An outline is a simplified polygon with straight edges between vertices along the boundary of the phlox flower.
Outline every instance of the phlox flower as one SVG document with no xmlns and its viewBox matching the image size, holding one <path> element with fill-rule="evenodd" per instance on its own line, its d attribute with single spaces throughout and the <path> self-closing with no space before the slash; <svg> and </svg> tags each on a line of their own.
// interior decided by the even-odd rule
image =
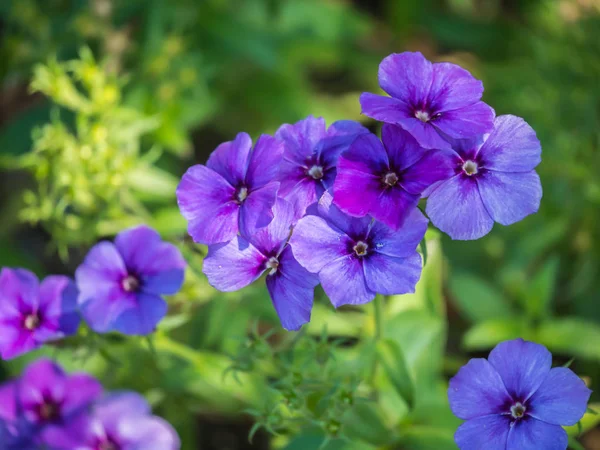
<svg viewBox="0 0 600 450">
<path fill-rule="evenodd" d="M 39 347 L 44 343 L 62 338 L 75 333 L 80 322 L 80 317 L 77 311 L 77 291 L 74 284 L 67 276 L 49 276 L 40 283 L 34 274 L 24 269 L 3 268 L 0 273 L 0 354 L 3 359 L 10 359 Z"/>
<path fill-rule="evenodd" d="M 272 210 L 279 186 L 278 177 L 283 150 L 283 144 L 271 136 L 263 135 L 259 138 L 253 150 L 250 135 L 240 132 L 233 141 L 223 143 L 214 150 L 205 165 L 197 165 L 190 167 L 184 175 L 176 191 L 177 199 L 181 213 L 188 222 L 188 231 L 195 242 L 209 245 L 229 241 L 240 232 L 245 235 L 251 234 L 255 229 L 266 226 L 273 218 Z"/>
<path fill-rule="evenodd" d="M 410 133 L 422 147 L 433 149 L 450 148 L 448 144 L 439 132 L 456 139 L 464 139 L 487 133 L 491 130 L 494 117 L 494 110 L 480 100 L 483 92 L 483 83 L 477 80 L 466 70 L 454 64 L 448 63 L 430 63 L 419 51 L 388 55 L 379 66 L 379 83 L 382 89 L 392 97 L 387 97 L 363 92 L 360 99 L 363 114 L 382 122 L 396 124 Z"/>
<path fill-rule="evenodd" d="M 422 265 L 421 257 L 416 250 L 426 231 L 428 221 L 417 208 L 413 209 L 399 229 L 395 231 L 382 223 L 374 221 L 367 217 L 361 218 L 353 218 L 346 215 L 333 204 L 331 195 L 327 191 L 319 202 L 316 215 L 308 215 L 298 221 L 290 240 L 294 256 L 300 264 L 310 272 L 316 274 L 325 292 L 335 307 L 347 304 L 362 304 L 373 300 L 377 293 L 388 295 L 414 292 L 415 286 L 420 277 Z"/>
<path fill-rule="evenodd" d="M 452 411 L 457 417 L 466 420 L 455 433 L 456 443 L 461 450 L 566 450 L 568 443 L 567 433 L 561 426 L 575 425 L 584 415 L 591 392 L 582 380 L 566 367 L 551 368 L 552 355 L 544 346 L 519 339 L 499 343 L 491 352 L 487 360 L 482 358 L 472 359 L 450 380 L 448 395 Z"/>
<path fill-rule="evenodd" d="M 94 331 L 101 333 L 115 331 L 131 335 L 145 335 L 153 332 L 157 324 L 167 314 L 167 304 L 161 295 L 176 294 L 182 286 L 186 264 L 180 252 L 174 245 L 162 241 L 159 234 L 149 227 L 143 225 L 128 229 L 118 234 L 114 242 L 103 241 L 95 245 L 88 253 L 83 263 L 76 271 L 76 281 L 80 292 L 78 299 L 81 311 L 86 321 Z"/>
</svg>

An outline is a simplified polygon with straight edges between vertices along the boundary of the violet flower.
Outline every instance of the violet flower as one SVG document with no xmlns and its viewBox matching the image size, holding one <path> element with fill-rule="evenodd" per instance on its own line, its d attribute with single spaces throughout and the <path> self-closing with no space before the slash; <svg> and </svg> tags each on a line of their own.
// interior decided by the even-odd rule
<svg viewBox="0 0 600 450">
<path fill-rule="evenodd" d="M 490 134 L 474 140 L 453 141 L 453 151 L 448 155 L 454 166 L 454 176 L 433 186 L 430 190 L 426 208 L 427 214 L 434 225 L 454 239 L 466 240 L 477 239 L 489 233 L 495 222 L 505 225 L 510 225 L 537 211 L 542 197 L 542 189 L 539 177 L 534 168 L 541 162 L 541 147 L 534 131 L 523 119 L 510 115 L 496 117 L 493 130 Z"/>
<path fill-rule="evenodd" d="M 255 229 L 266 226 L 273 218 L 272 210 L 279 186 L 278 176 L 283 150 L 283 144 L 270 136 L 261 135 L 252 151 L 252 140 L 247 133 L 239 133 L 233 141 L 223 143 L 214 150 L 206 164 L 191 166 L 183 176 L 176 193 L 181 214 L 188 222 L 188 231 L 195 242 L 209 245 L 229 241 L 240 232 L 244 235 L 251 235 Z"/>
<path fill-rule="evenodd" d="M 291 202 L 296 210 L 297 218 L 302 217 L 309 206 L 317 202 L 324 192 L 331 187 L 336 176 L 336 167 L 340 153 L 347 149 L 357 136 L 368 133 L 367 129 L 355 121 L 345 120 L 335 122 L 327 129 L 324 118 L 317 118 L 310 116 L 292 125 L 284 124 L 278 130 L 275 137 L 285 143 L 283 160 L 281 166 L 279 196 Z"/>
<path fill-rule="evenodd" d="M 478 450 L 484 448 L 488 450 L 566 450 L 569 438 L 562 426 L 575 425 L 584 415 L 591 392 L 582 380 L 566 367 L 551 368 L 552 355 L 544 346 L 519 339 L 499 343 L 491 352 L 487 360 L 482 358 L 472 359 L 450 381 L 448 393 L 452 413 L 467 421 L 460 426 L 455 435 L 456 443 L 461 450 Z"/>
<path fill-rule="evenodd" d="M 63 338 L 76 332 L 80 321 L 80 317 L 77 311 L 77 291 L 73 282 L 66 276 L 49 276 L 40 283 L 34 274 L 24 269 L 3 268 L 0 273 L 0 354 L 3 359 L 10 359 L 37 348 L 47 342 Z"/>
<path fill-rule="evenodd" d="M 405 53 L 388 55 L 379 66 L 379 83 L 382 89 L 392 97 L 387 97 L 364 92 L 360 98 L 363 114 L 380 121 L 399 125 L 411 134 L 422 147 L 433 149 L 449 148 L 449 144 L 440 136 L 439 131 L 455 139 L 465 139 L 489 132 L 492 128 L 494 110 L 480 100 L 483 92 L 483 83 L 477 80 L 466 70 L 454 64 L 448 63 L 430 63 L 421 53 L 403 52 Z"/>
<path fill-rule="evenodd" d="M 347 304 L 362 304 L 373 300 L 377 292 L 386 295 L 402 294 L 414 292 L 415 286 L 420 277 L 422 265 L 421 257 L 416 250 L 426 231 L 428 221 L 417 208 L 413 209 L 399 230 L 395 231 L 383 224 L 367 218 L 353 218 L 344 214 L 333 204 L 331 195 L 326 191 L 318 205 L 318 216 L 308 215 L 298 221 L 290 240 L 293 254 L 299 263 L 310 272 L 317 274 L 324 290 L 335 307 Z"/>
<path fill-rule="evenodd" d="M 363 217 L 368 214 L 396 230 L 401 226 L 403 222 L 417 205 L 423 191 L 435 182 L 451 177 L 454 173 L 449 160 L 442 152 L 423 149 L 408 132 L 395 125 L 384 124 L 382 130 L 382 143 L 374 134 L 365 134 L 358 137 L 347 150 L 340 156 L 337 175 L 334 185 L 334 204 L 344 212 L 355 217 Z"/>
<path fill-rule="evenodd" d="M 296 330 L 309 321 L 313 302 L 314 288 L 318 283 L 317 278 L 304 269 L 295 259 L 290 248 L 287 244 L 295 217 L 294 208 L 283 199 L 278 199 L 274 209 L 274 219 L 268 226 L 259 230 L 247 240 L 239 235 L 228 243 L 209 247 L 209 253 L 204 262 L 203 270 L 212 286 L 221 291 L 227 292 L 237 290 L 249 285 L 267 271 L 266 284 L 274 306 L 283 327 L 288 330 Z"/>
<path fill-rule="evenodd" d="M 157 324 L 167 314 L 167 304 L 161 295 L 176 294 L 182 286 L 186 264 L 180 252 L 174 245 L 162 241 L 159 234 L 149 227 L 143 225 L 120 232 L 113 243 L 104 241 L 97 244 L 90 250 L 83 263 L 76 271 L 76 281 L 80 291 L 79 300 L 81 311 L 86 321 L 94 331 L 101 333 L 115 331 L 131 335 L 145 335 L 153 332 Z"/>
</svg>

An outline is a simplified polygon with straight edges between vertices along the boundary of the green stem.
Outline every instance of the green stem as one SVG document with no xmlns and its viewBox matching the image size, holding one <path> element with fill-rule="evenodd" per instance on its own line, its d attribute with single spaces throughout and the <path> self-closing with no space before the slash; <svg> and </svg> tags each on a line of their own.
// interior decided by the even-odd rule
<svg viewBox="0 0 600 450">
<path fill-rule="evenodd" d="M 374 313 L 375 323 L 375 341 L 378 342 L 383 336 L 383 305 L 384 299 L 381 295 L 377 295 L 374 300 L 374 309 L 375 315 Z"/>
</svg>

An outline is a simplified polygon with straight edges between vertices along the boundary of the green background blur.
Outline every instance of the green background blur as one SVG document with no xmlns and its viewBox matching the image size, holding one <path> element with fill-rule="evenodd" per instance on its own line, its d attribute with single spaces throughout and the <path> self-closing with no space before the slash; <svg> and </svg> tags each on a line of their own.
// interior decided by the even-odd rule
<svg viewBox="0 0 600 450">
<path fill-rule="evenodd" d="M 77 58 L 80 49 L 87 46 L 111 74 L 122 76 L 119 103 L 154 121 L 140 141 L 141 154 L 162 150 L 155 164 L 160 171 L 135 182 L 152 224 L 168 237 L 183 237 L 186 225 L 178 217 L 171 188 L 187 167 L 201 161 L 221 142 L 232 139 L 236 132 L 272 133 L 283 123 L 292 123 L 312 113 L 327 120 L 356 119 L 378 132 L 378 126 L 361 115 L 357 96 L 364 91 L 378 92 L 377 67 L 382 58 L 392 52 L 417 49 L 431 59 L 459 63 L 485 82 L 484 100 L 499 114 L 521 115 L 536 131 L 544 149 L 539 172 L 545 192 L 539 213 L 511 227 L 496 226 L 489 235 L 475 242 L 455 242 L 443 237 L 444 293 L 449 325 L 443 372 L 450 377 L 469 357 L 483 355 L 499 341 L 521 336 L 548 345 L 559 363 L 575 358 L 572 367 L 600 391 L 600 123 L 600 0 L 147 0 L 1 0 L 0 7 L 0 266 L 24 266 L 40 274 L 73 272 L 92 242 L 101 236 L 110 235 L 130 222 L 123 213 L 110 214 L 105 226 L 91 231 L 85 220 L 71 228 L 55 217 L 52 224 L 27 211 L 25 192 L 37 184 L 31 170 L 19 163 L 33 149 L 32 130 L 50 122 L 57 109 L 44 95 L 28 90 L 35 66 L 54 57 L 61 61 Z M 170 394 L 174 407 L 160 410 L 194 446 L 184 448 L 219 449 L 268 448 L 268 439 L 262 434 L 251 447 L 246 438 L 251 423 L 232 414 L 237 403 L 214 409 L 199 401 L 197 418 L 189 411 L 178 415 L 177 404 L 186 394 Z M 217 295 L 204 283 L 206 289 L 195 288 L 189 333 L 194 346 L 225 355 L 233 346 L 226 340 L 251 317 L 273 314 L 249 301 L 230 310 L 209 300 Z M 111 382 L 153 394 L 153 377 L 131 371 Z M 587 449 L 600 449 L 600 431 L 590 430 L 582 441 Z M 205 375 L 217 381 L 225 364 L 203 367 L 216 373 Z M 51 170 L 62 171 L 69 159 L 54 160 Z M 77 120 L 67 111 L 60 112 L 66 124 Z M 6 365 L 6 374 L 17 370 Z M 92 196 L 101 188 L 91 186 Z"/>
</svg>

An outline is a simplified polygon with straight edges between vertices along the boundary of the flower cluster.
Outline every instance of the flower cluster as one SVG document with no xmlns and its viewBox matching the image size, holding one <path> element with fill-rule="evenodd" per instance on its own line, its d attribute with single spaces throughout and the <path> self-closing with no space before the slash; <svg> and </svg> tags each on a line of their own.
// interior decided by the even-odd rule
<svg viewBox="0 0 600 450">
<path fill-rule="evenodd" d="M 216 148 L 205 165 L 194 165 L 184 174 L 177 190 L 178 203 L 194 241 L 210 246 L 203 270 L 212 286 L 222 291 L 232 291 L 248 286 L 266 272 L 267 287 L 284 329 L 296 330 L 310 320 L 314 288 L 319 282 L 335 306 L 369 303 L 377 293 L 389 295 L 413 292 L 421 272 L 421 259 L 416 251 L 429 223 L 418 207 L 419 200 L 428 196 L 426 211 L 432 223 L 455 239 L 477 239 L 488 233 L 495 222 L 510 225 L 537 211 L 543 193 L 535 169 L 541 158 L 541 147 L 532 128 L 517 116 L 496 116 L 493 109 L 481 101 L 484 85 L 461 67 L 448 63 L 430 63 L 419 52 L 388 55 L 380 64 L 379 84 L 391 97 L 364 93 L 360 98 L 363 114 L 383 122 L 382 140 L 354 121 L 337 121 L 327 128 L 324 119 L 311 116 L 292 125 L 282 125 L 273 137 L 262 135 L 253 147 L 246 132 Z"/>
<path fill-rule="evenodd" d="M 159 321 L 167 314 L 167 304 L 161 295 L 174 294 L 182 287 L 186 263 L 176 246 L 162 241 L 158 233 L 144 225 L 122 231 L 113 243 L 104 241 L 93 247 L 76 273 L 76 283 L 65 276 L 49 276 L 40 283 L 35 275 L 24 269 L 3 268 L 0 274 L 0 356 L 4 359 L 10 359 L 39 347 L 45 343 L 58 340 L 76 333 L 82 316 L 90 327 L 98 333 L 116 331 L 131 335 L 145 335 L 153 332 Z"/>
<path fill-rule="evenodd" d="M 451 409 L 456 416 L 465 420 L 455 434 L 456 443 L 461 450 L 495 449 L 518 450 L 540 449 L 553 450 L 565 450 L 568 444 L 567 434 L 561 426 L 576 424 L 584 415 L 591 392 L 582 380 L 566 367 L 552 367 L 552 355 L 544 346 L 519 339 L 499 343 L 491 352 L 487 360 L 482 358 L 472 359 L 450 381 L 448 392 Z"/>
<path fill-rule="evenodd" d="M 101 384 L 92 376 L 82 373 L 68 374 L 58 365 L 45 358 L 30 365 L 19 378 L 0 386 L 0 448 L 8 450 L 70 450 L 74 449 L 87 450 L 133 450 L 137 449 L 152 450 L 176 450 L 180 448 L 179 438 L 173 428 L 165 421 L 151 414 L 150 408 L 144 398 L 132 392 L 104 393 Z"/>
</svg>

